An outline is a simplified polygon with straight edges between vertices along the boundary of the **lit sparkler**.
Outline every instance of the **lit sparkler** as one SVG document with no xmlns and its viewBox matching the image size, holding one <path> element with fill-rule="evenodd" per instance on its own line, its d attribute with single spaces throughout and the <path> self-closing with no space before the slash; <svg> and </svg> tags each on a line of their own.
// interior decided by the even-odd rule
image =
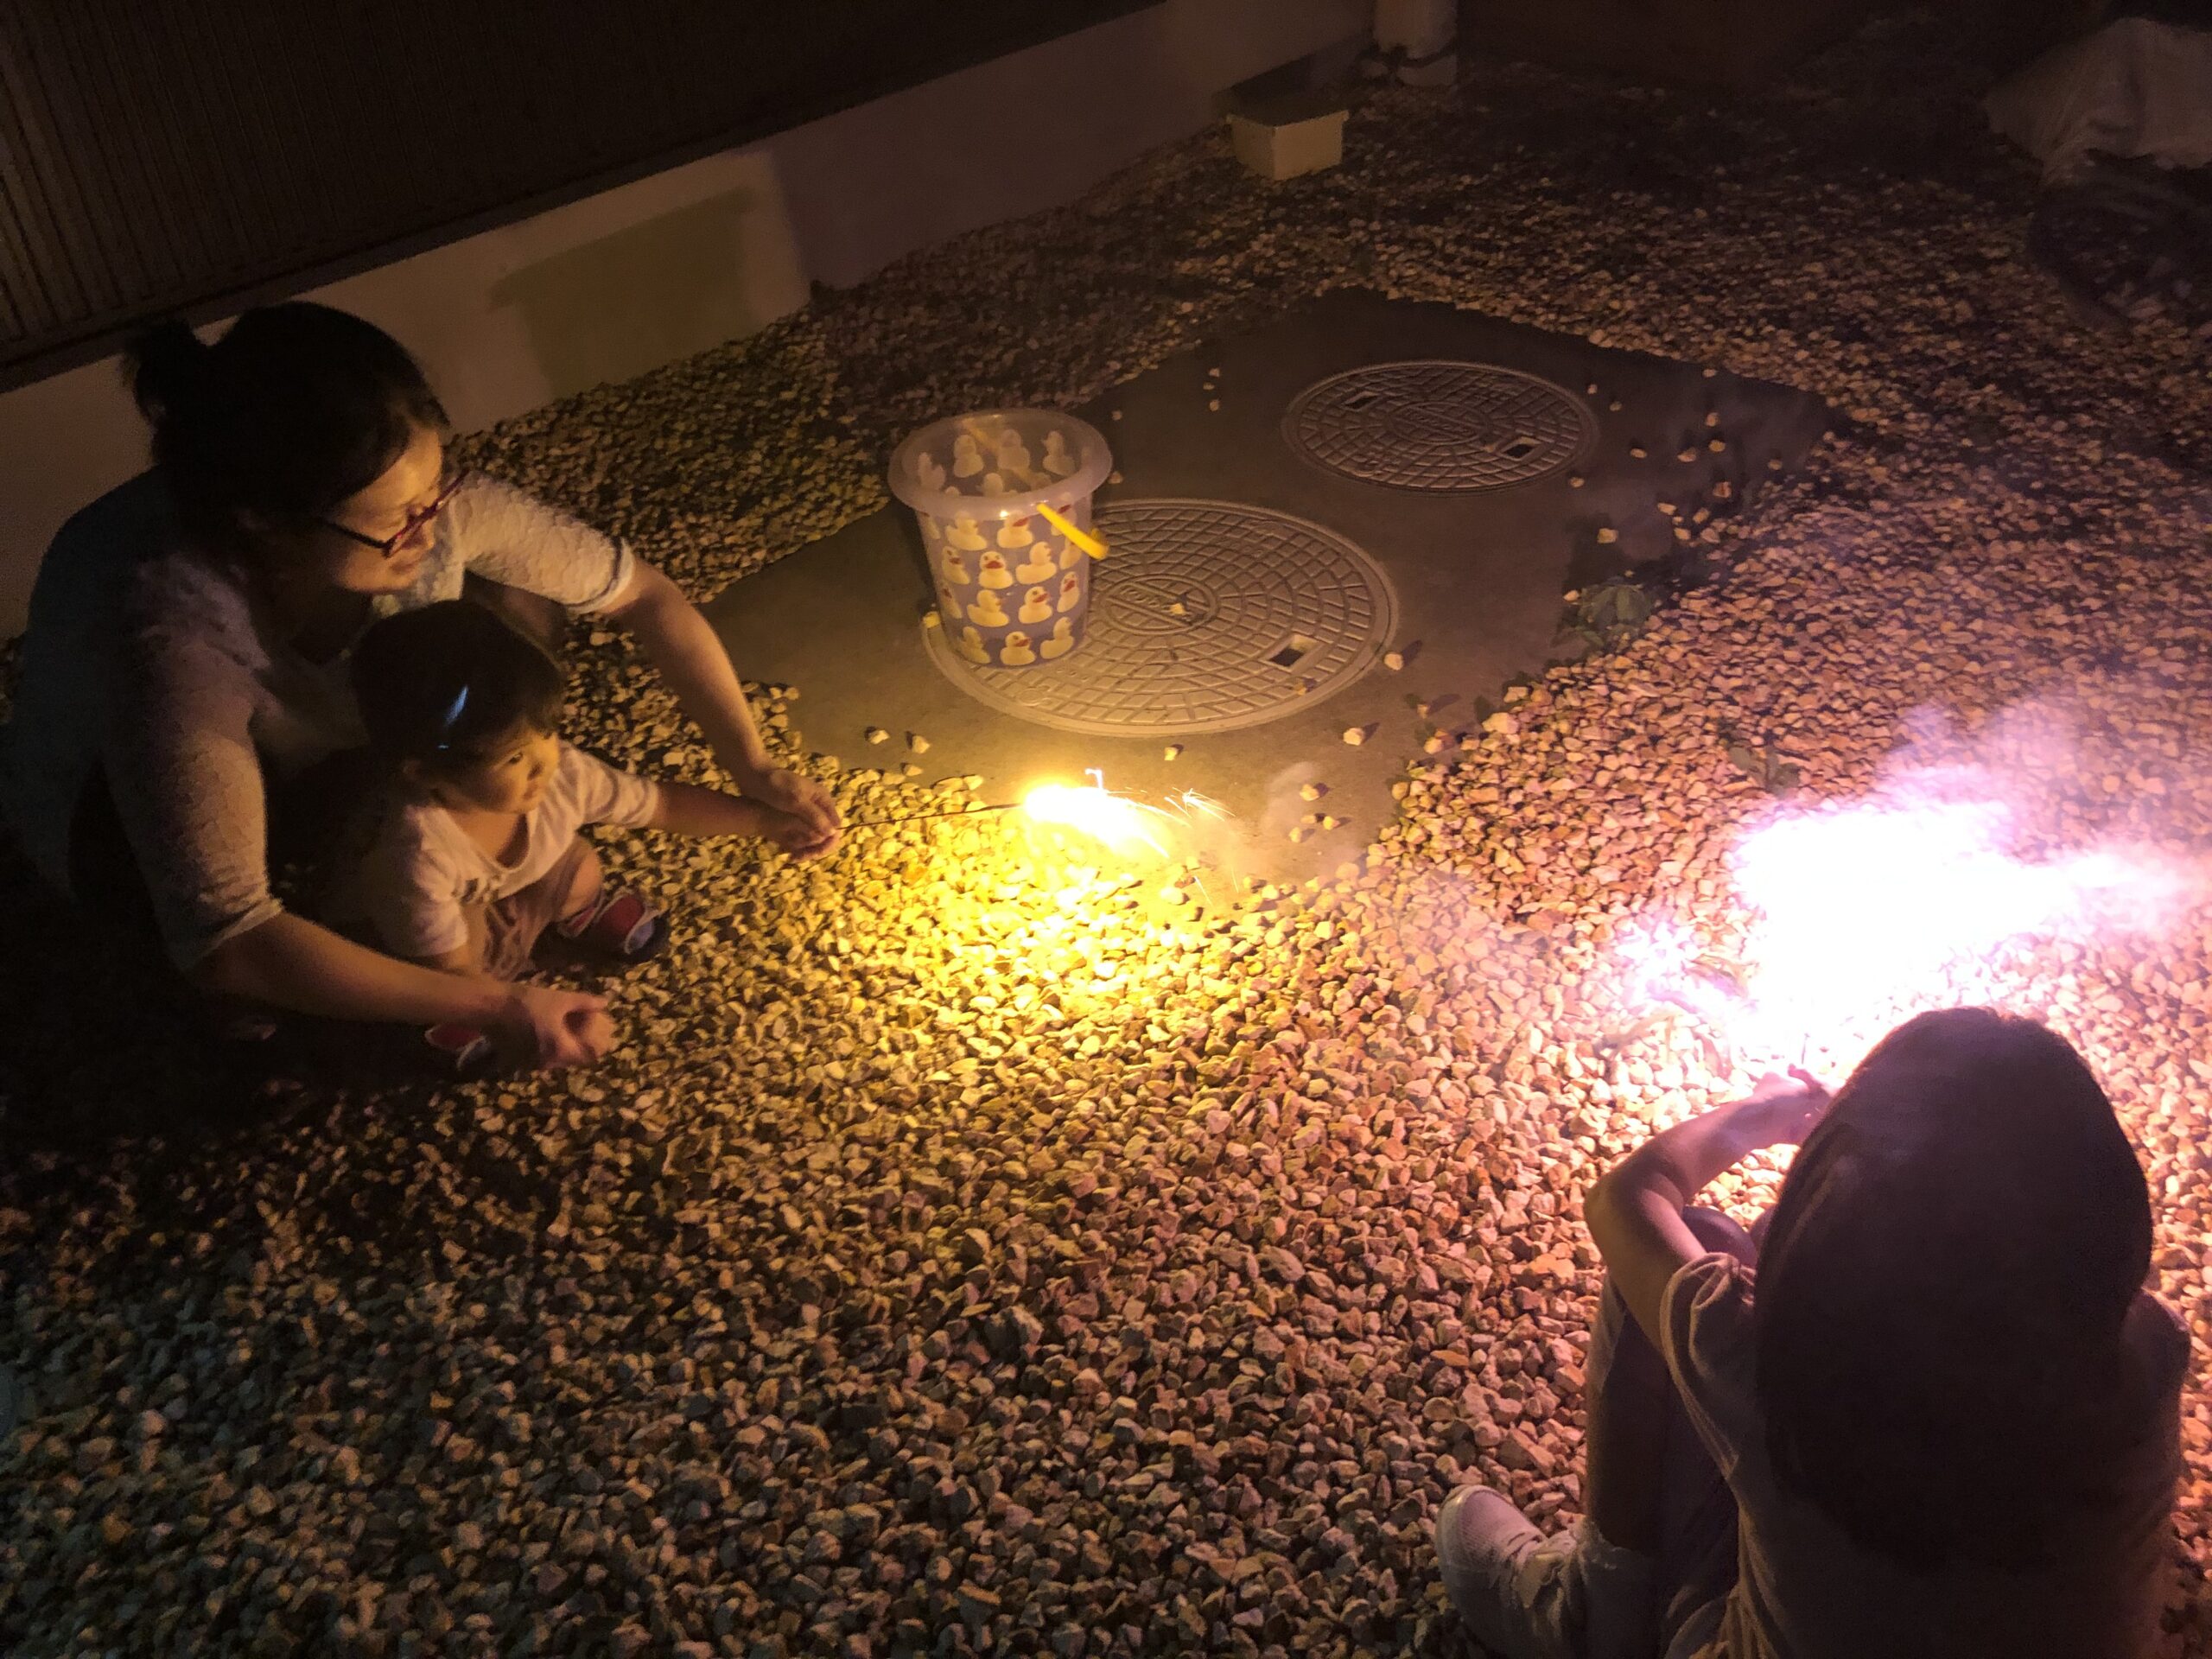
<svg viewBox="0 0 2212 1659">
<path fill-rule="evenodd" d="M 1731 857 L 1738 899 L 1753 918 L 1738 963 L 1718 963 L 1683 925 L 1646 925 L 1620 942 L 1630 1001 L 1644 1016 L 1609 1041 L 1618 1047 L 1679 1012 L 1687 1017 L 1722 1072 L 1738 1061 L 1751 1071 L 1801 1063 L 1847 1063 L 1896 1021 L 1922 1009 L 2002 994 L 1993 964 L 2005 947 L 2035 939 L 2092 940 L 2154 931 L 2184 909 L 2202 878 L 2146 849 L 2107 848 L 2037 859 L 2024 853 L 2013 810 L 1997 798 L 1891 791 L 1885 798 L 1777 817 L 1745 837 Z"/>
<path fill-rule="evenodd" d="M 976 804 L 889 818 L 858 821 L 852 828 L 874 828 L 1016 811 L 1033 823 L 1069 830 L 1098 842 L 1119 855 L 1129 858 L 1145 851 L 1165 857 L 1169 852 L 1159 832 L 1174 821 L 1172 812 L 1112 792 L 1103 785 L 1102 774 L 1093 769 L 1089 785 L 1041 784 L 1032 788 L 1017 802 Z M 1205 797 L 1187 791 L 1178 803 L 1186 816 L 1223 817 L 1224 810 Z"/>
<path fill-rule="evenodd" d="M 937 810 L 884 818 L 855 820 L 845 826 L 849 829 L 879 828 L 993 814 L 1019 810 L 1020 802 L 982 804 L 965 804 L 957 808 Z"/>
<path fill-rule="evenodd" d="M 1169 821 L 1166 812 L 1109 791 L 1098 782 L 1088 785 L 1041 785 L 1030 790 L 1020 803 L 1024 816 L 1036 823 L 1069 829 L 1101 842 L 1122 857 L 1132 856 L 1142 849 L 1164 857 L 1168 850 L 1154 831 Z"/>
</svg>

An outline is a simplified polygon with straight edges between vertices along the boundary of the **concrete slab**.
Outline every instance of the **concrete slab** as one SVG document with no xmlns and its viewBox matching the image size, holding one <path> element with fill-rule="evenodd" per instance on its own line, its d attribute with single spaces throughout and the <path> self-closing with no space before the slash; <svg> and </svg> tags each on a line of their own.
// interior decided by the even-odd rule
<svg viewBox="0 0 2212 1659">
<path fill-rule="evenodd" d="M 1433 728 L 1456 739 L 1512 678 L 1539 671 L 1554 654 L 1566 589 L 1675 549 L 1674 524 L 1657 503 L 1690 512 L 1725 480 L 1739 498 L 1770 476 L 1769 460 L 1795 465 L 1829 423 L 1825 405 L 1799 391 L 1537 331 L 1449 308 L 1343 291 L 1255 332 L 1187 352 L 1079 411 L 1109 436 L 1120 473 L 1099 501 L 1185 496 L 1254 504 L 1313 520 L 1351 538 L 1382 565 L 1395 589 L 1402 672 L 1382 665 L 1332 695 L 1261 727 L 1181 738 L 1172 760 L 1162 739 L 1074 735 L 1000 714 L 964 691 L 931 660 L 921 622 L 932 596 L 912 512 L 894 505 L 735 583 L 707 608 L 744 675 L 802 689 L 794 719 L 811 750 L 896 771 L 909 731 L 930 739 L 923 779 L 980 773 L 984 799 L 1012 799 L 1031 783 L 1101 770 L 1111 787 L 1151 799 L 1196 790 L 1227 806 L 1241 830 L 1214 850 L 1239 871 L 1297 880 L 1356 858 L 1395 807 L 1389 791 Z M 1293 452 L 1281 425 L 1296 394 L 1321 378 L 1365 364 L 1430 358 L 1487 362 L 1552 380 L 1586 402 L 1597 434 L 1581 462 L 1535 482 L 1476 493 L 1431 493 L 1379 486 L 1326 470 Z M 1325 813 L 1339 823 L 1289 839 L 1302 818 Z M 869 746 L 867 728 L 887 728 L 892 742 Z M 1370 728 L 1359 747 L 1342 741 L 1352 728 Z"/>
</svg>

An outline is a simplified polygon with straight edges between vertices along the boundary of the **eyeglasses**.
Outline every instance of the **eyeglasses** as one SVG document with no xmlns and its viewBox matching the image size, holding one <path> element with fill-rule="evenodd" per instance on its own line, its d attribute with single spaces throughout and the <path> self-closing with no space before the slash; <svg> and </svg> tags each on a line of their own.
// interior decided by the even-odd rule
<svg viewBox="0 0 2212 1659">
<path fill-rule="evenodd" d="M 387 561 L 421 530 L 434 521 L 469 475 L 464 469 L 448 472 L 442 480 L 437 494 L 429 503 L 409 512 L 399 531 L 386 538 L 377 538 L 328 518 L 316 518 L 317 524 L 378 551 Z"/>
</svg>

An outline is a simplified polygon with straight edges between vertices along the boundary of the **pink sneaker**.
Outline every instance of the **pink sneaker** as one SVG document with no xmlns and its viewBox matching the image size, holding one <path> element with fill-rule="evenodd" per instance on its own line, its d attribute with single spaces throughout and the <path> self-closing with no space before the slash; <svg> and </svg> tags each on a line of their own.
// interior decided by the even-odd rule
<svg viewBox="0 0 2212 1659">
<path fill-rule="evenodd" d="M 625 887 L 602 893 L 594 905 L 560 923 L 557 930 L 565 939 L 626 962 L 640 962 L 656 955 L 666 942 L 665 918 L 633 889 Z"/>
<path fill-rule="evenodd" d="M 496 1051 L 488 1035 L 480 1030 L 454 1021 L 430 1027 L 424 1031 L 424 1039 L 435 1058 L 435 1065 L 443 1073 L 463 1080 L 478 1077 L 491 1070 L 497 1059 Z"/>
</svg>

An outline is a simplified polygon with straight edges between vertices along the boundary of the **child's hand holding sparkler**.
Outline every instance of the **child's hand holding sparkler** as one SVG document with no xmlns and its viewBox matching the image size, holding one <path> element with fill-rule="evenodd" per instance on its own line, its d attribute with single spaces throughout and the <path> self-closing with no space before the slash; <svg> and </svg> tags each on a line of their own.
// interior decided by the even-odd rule
<svg viewBox="0 0 2212 1659">
<path fill-rule="evenodd" d="M 1778 1145 L 1800 1143 L 1828 1109 L 1828 1087 L 1802 1068 L 1793 1067 L 1788 1076 L 1769 1073 L 1742 1099 L 1698 1114 L 1656 1134 L 1605 1172 L 1586 1192 L 1585 1217 L 1611 1276 L 1642 1332 L 1656 1344 L 1661 1341 L 1662 1296 L 1675 1273 L 1708 1248 L 1683 1217 L 1703 1189 L 1751 1154 Z"/>
<path fill-rule="evenodd" d="M 755 832 L 795 856 L 817 857 L 834 850 L 842 837 L 843 824 L 841 812 L 829 790 L 819 781 L 786 768 L 771 766 L 734 774 L 743 794 L 783 820 Z M 803 827 L 804 834 L 791 829 L 791 820 Z"/>
<path fill-rule="evenodd" d="M 658 804 L 650 827 L 695 836 L 734 836 L 764 840 L 800 861 L 820 857 L 837 845 L 838 832 L 824 836 L 815 823 L 798 811 L 785 810 L 753 797 L 735 795 L 701 785 L 664 780 L 658 784 Z"/>
<path fill-rule="evenodd" d="M 1764 1075 L 1738 1108 L 1754 1134 L 1764 1137 L 1760 1145 L 1799 1145 L 1824 1116 L 1833 1095 L 1827 1084 L 1801 1067 L 1792 1066 L 1787 1076 L 1772 1072 Z"/>
</svg>

